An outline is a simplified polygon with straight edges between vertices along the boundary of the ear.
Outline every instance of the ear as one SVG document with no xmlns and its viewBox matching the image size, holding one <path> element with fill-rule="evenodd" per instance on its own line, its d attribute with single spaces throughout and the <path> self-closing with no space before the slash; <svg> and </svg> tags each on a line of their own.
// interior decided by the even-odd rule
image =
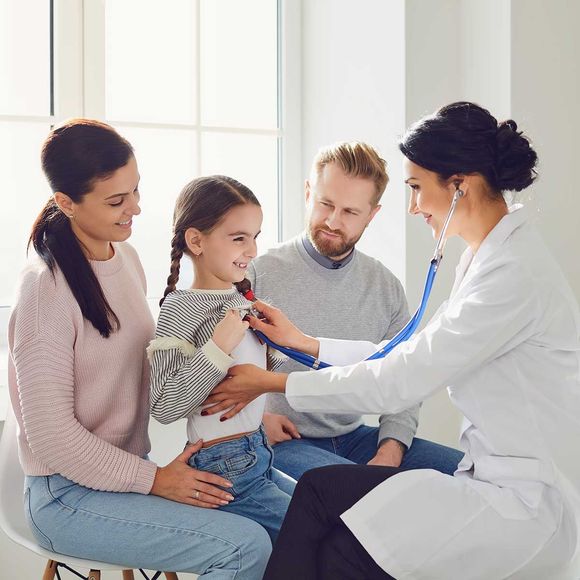
<svg viewBox="0 0 580 580">
<path fill-rule="evenodd" d="M 55 202 L 59 208 L 67 217 L 72 218 L 74 215 L 74 203 L 71 198 L 67 195 L 61 192 L 54 192 L 53 198 Z"/>
<path fill-rule="evenodd" d="M 192 256 L 200 256 L 202 253 L 202 246 L 203 236 L 202 232 L 195 228 L 189 228 L 184 232 L 185 242 L 187 247 Z"/>
<path fill-rule="evenodd" d="M 448 183 L 452 186 L 454 193 L 457 189 L 461 189 L 466 195 L 468 190 L 470 182 L 470 179 L 468 175 L 459 173 L 453 175 L 448 179 Z"/>
<path fill-rule="evenodd" d="M 374 218 L 375 216 L 380 210 L 382 206 L 379 204 L 377 204 L 371 211 L 370 215 L 365 227 L 369 225 Z"/>
<path fill-rule="evenodd" d="M 306 178 L 304 185 L 305 197 L 305 202 L 307 206 L 311 195 L 311 186 L 310 181 Z"/>
</svg>

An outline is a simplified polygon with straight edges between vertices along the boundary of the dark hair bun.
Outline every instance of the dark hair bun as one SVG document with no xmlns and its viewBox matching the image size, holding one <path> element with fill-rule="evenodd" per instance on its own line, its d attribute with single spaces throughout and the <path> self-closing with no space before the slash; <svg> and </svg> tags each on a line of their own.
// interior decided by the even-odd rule
<svg viewBox="0 0 580 580">
<path fill-rule="evenodd" d="M 518 130 L 516 122 L 512 120 L 507 120 L 499 123 L 496 136 L 496 171 L 499 190 L 507 190 L 520 191 L 526 188 L 533 182 L 537 175 L 535 168 L 537 161 L 537 155 L 531 147 L 528 139 Z"/>
</svg>

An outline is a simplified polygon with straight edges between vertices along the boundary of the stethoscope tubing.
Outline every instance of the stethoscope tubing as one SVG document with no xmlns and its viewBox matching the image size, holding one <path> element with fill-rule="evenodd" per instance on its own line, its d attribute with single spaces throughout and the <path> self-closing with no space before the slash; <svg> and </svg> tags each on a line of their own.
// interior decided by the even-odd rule
<svg viewBox="0 0 580 580">
<path fill-rule="evenodd" d="M 377 360 L 385 357 L 397 346 L 411 337 L 419 325 L 422 319 L 427 306 L 438 268 L 443 256 L 443 251 L 446 239 L 445 235 L 459 199 L 465 194 L 458 188 L 453 197 L 449 211 L 436 245 L 433 257 L 430 263 L 420 304 L 411 318 L 403 328 L 382 348 L 365 359 L 365 361 Z M 331 367 L 332 365 L 312 356 L 297 350 L 276 344 L 260 331 L 254 330 L 255 334 L 266 344 L 292 359 L 315 370 Z"/>
</svg>

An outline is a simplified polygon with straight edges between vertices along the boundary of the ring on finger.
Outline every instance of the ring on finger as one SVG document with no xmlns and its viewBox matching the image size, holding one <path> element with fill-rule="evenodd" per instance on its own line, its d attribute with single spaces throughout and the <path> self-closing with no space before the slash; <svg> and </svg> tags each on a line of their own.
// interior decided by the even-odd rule
<svg viewBox="0 0 580 580">
<path fill-rule="evenodd" d="M 199 500 L 200 493 L 199 490 L 196 490 L 194 496 L 195 499 L 198 500 Z"/>
</svg>

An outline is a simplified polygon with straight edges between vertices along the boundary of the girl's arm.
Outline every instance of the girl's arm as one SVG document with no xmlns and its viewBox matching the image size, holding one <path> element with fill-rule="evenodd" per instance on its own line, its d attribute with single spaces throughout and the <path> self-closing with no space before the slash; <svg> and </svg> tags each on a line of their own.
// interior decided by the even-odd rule
<svg viewBox="0 0 580 580">
<path fill-rule="evenodd" d="M 248 327 L 248 323 L 240 319 L 239 312 L 230 309 L 216 326 L 210 339 L 198 349 L 193 343 L 179 337 L 184 335 L 183 322 L 183 307 L 172 302 L 165 302 L 160 316 L 163 320 L 162 326 L 165 332 L 173 330 L 177 336 L 162 336 L 153 340 L 147 350 L 151 363 L 151 413 L 160 423 L 167 424 L 190 415 L 200 407 L 214 387 L 226 377 L 228 370 L 235 362 L 229 354 L 239 343 Z M 197 338 L 201 333 L 202 325 L 207 323 L 200 306 L 195 315 L 187 318 L 187 334 Z"/>
</svg>

